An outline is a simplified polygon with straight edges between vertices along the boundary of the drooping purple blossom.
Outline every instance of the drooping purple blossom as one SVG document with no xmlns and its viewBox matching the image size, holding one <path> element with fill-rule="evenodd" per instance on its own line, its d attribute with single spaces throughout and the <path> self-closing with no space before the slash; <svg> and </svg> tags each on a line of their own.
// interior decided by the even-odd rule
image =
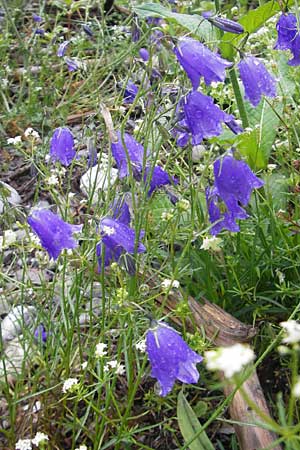
<svg viewBox="0 0 300 450">
<path fill-rule="evenodd" d="M 63 166 L 69 166 L 76 155 L 76 152 L 74 146 L 74 139 L 72 134 L 68 127 L 60 127 L 55 130 L 51 139 L 50 146 L 50 156 L 53 161 L 60 161 Z"/>
<path fill-rule="evenodd" d="M 43 324 L 39 324 L 35 330 L 34 333 L 34 337 L 37 342 L 41 342 L 46 343 L 48 335 L 48 333 L 46 330 L 46 329 Z"/>
<path fill-rule="evenodd" d="M 84 31 L 89 37 L 93 37 L 94 34 L 92 30 L 87 24 L 83 24 L 83 26 L 82 26 Z"/>
<path fill-rule="evenodd" d="M 129 226 L 130 220 L 130 215 L 128 206 L 125 202 L 121 203 L 115 202 L 112 206 L 113 216 L 102 219 L 100 223 L 100 231 L 102 239 L 96 246 L 96 252 L 98 260 L 98 266 L 100 271 L 102 266 L 103 250 L 104 252 L 104 267 L 110 265 L 113 261 L 118 262 L 122 254 L 127 253 L 131 254 L 138 253 L 142 253 L 146 251 L 145 246 L 140 242 L 138 242 L 136 247 L 136 232 Z M 144 236 L 144 232 L 140 231 L 139 240 Z"/>
<path fill-rule="evenodd" d="M 212 25 L 226 32 L 229 32 L 235 34 L 240 34 L 244 33 L 244 29 L 242 25 L 239 24 L 239 23 L 229 19 L 220 17 L 215 15 L 211 12 L 203 12 L 202 15 L 205 19 L 209 21 Z"/>
<path fill-rule="evenodd" d="M 159 166 L 155 166 L 152 170 L 148 160 L 150 155 L 148 151 L 146 153 L 142 144 L 138 143 L 130 134 L 126 133 L 122 136 L 126 147 L 124 147 L 121 133 L 117 132 L 118 141 L 111 145 L 113 157 L 116 161 L 119 172 L 119 177 L 122 178 L 129 176 L 130 172 L 128 163 L 130 165 L 132 172 L 134 178 L 140 181 L 143 170 L 144 170 L 144 182 L 149 183 L 150 187 L 148 194 L 150 196 L 155 189 L 168 184 L 176 183 L 178 182 Z"/>
<path fill-rule="evenodd" d="M 222 132 L 222 122 L 229 123 L 231 124 L 234 119 L 233 116 L 222 111 L 214 102 L 212 98 L 197 91 L 193 91 L 181 100 L 177 111 L 179 118 L 178 123 L 172 133 L 177 139 L 177 145 L 184 147 L 189 142 L 190 138 L 193 146 L 201 143 L 204 138 L 209 138 L 220 135 Z"/>
<path fill-rule="evenodd" d="M 70 42 L 71 41 L 66 41 L 62 42 L 59 46 L 59 47 L 57 51 L 57 55 L 58 57 L 62 57 L 64 56 L 68 46 L 69 46 Z"/>
<path fill-rule="evenodd" d="M 286 15 L 282 13 L 276 25 L 277 35 L 278 33 L 278 38 L 274 48 L 278 50 L 289 50 L 293 53 L 293 58 L 287 62 L 292 66 L 296 66 L 300 65 L 300 31 L 298 25 L 296 16 L 290 13 Z"/>
<path fill-rule="evenodd" d="M 141 31 L 138 19 L 136 16 L 133 19 L 131 27 L 131 34 L 132 42 L 134 43 L 138 42 L 141 36 Z"/>
<path fill-rule="evenodd" d="M 37 23 L 41 23 L 43 20 L 44 19 L 40 16 L 34 13 L 33 12 L 32 17 L 33 21 Z"/>
<path fill-rule="evenodd" d="M 46 249 L 50 257 L 56 260 L 63 249 L 72 249 L 78 247 L 78 241 L 73 238 L 73 233 L 77 233 L 81 232 L 83 225 L 71 225 L 49 210 L 45 209 L 41 209 L 39 210 L 35 210 L 28 218 L 28 223 L 39 238 L 42 246 Z"/>
<path fill-rule="evenodd" d="M 125 104 L 129 104 L 133 103 L 138 92 L 138 86 L 135 85 L 132 81 L 133 80 L 129 80 L 126 86 L 124 93 L 124 98 L 123 103 Z"/>
<path fill-rule="evenodd" d="M 146 62 L 148 61 L 150 57 L 149 52 L 146 48 L 142 48 L 139 50 L 139 54 L 142 59 Z"/>
<path fill-rule="evenodd" d="M 204 45 L 198 41 L 187 37 L 179 40 L 179 45 L 175 47 L 174 52 L 179 62 L 184 69 L 190 79 L 194 90 L 198 88 L 200 82 L 200 78 L 203 76 L 206 84 L 209 85 L 213 82 L 224 81 L 226 76 L 225 69 L 232 66 L 232 63 L 222 58 L 217 54 L 211 51 Z"/>
<path fill-rule="evenodd" d="M 66 57 L 65 61 L 67 65 L 69 72 L 71 72 L 75 71 L 79 69 L 79 65 L 74 59 L 68 58 Z"/>
<path fill-rule="evenodd" d="M 161 322 L 156 322 L 154 326 L 148 330 L 146 337 L 146 348 L 151 365 L 151 376 L 157 379 L 160 389 L 159 395 L 166 396 L 172 389 L 176 379 L 180 380 L 184 383 L 197 383 L 199 378 L 199 373 L 195 365 L 204 359 L 191 349 L 176 330 Z"/>
<path fill-rule="evenodd" d="M 242 206 L 247 206 L 249 202 L 252 191 L 263 186 L 264 182 L 257 177 L 245 162 L 237 160 L 231 156 L 227 156 L 214 162 L 214 175 L 215 179 L 214 186 L 206 189 L 206 198 L 210 221 L 214 224 L 210 231 L 214 235 L 218 234 L 223 228 L 235 232 L 239 231 L 239 227 L 235 220 L 240 219 L 246 219 L 248 216 Z"/>
<path fill-rule="evenodd" d="M 41 28 L 36 28 L 34 32 L 34 34 L 42 36 L 45 34 L 45 30 Z"/>
<path fill-rule="evenodd" d="M 240 125 L 235 119 L 230 119 L 232 120 L 226 120 L 225 123 L 230 130 L 236 135 L 242 133 L 244 131 L 242 127 Z"/>
<path fill-rule="evenodd" d="M 248 56 L 240 61 L 238 65 L 239 70 L 241 79 L 243 83 L 245 91 L 245 98 L 255 107 L 259 104 L 261 99 L 262 95 L 269 97 L 276 97 L 276 81 L 273 76 L 270 75 L 265 66 L 258 58 L 252 56 Z"/>
</svg>

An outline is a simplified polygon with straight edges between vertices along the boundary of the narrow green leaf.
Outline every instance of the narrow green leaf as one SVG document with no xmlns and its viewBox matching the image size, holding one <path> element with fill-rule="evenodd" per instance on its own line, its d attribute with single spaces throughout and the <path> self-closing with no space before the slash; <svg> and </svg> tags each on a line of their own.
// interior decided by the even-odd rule
<svg viewBox="0 0 300 450">
<path fill-rule="evenodd" d="M 215 450 L 205 431 L 204 430 L 198 435 L 202 427 L 195 414 L 192 408 L 186 399 L 181 391 L 178 396 L 177 407 L 177 414 L 179 426 L 181 432 L 184 439 L 186 443 L 192 441 L 189 445 L 189 450 Z M 193 440 L 193 439 L 196 434 L 198 436 Z"/>
<path fill-rule="evenodd" d="M 139 17 L 144 18 L 151 16 L 152 17 L 157 17 L 162 18 L 168 21 L 174 22 L 198 36 L 207 41 L 215 39 L 216 36 L 215 31 L 210 23 L 201 16 L 197 15 L 182 14 L 173 12 L 169 9 L 157 3 L 147 3 L 133 7 L 134 11 Z"/>
</svg>

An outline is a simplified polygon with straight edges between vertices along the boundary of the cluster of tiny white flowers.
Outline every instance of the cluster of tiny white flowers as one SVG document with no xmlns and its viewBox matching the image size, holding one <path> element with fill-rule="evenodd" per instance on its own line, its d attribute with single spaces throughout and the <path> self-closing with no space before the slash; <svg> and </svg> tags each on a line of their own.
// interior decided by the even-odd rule
<svg viewBox="0 0 300 450">
<path fill-rule="evenodd" d="M 281 322 L 280 324 L 283 329 L 284 327 L 285 332 L 285 336 L 282 342 L 289 344 L 294 344 L 300 342 L 300 323 L 294 320 L 288 320 L 290 321 Z"/>
<path fill-rule="evenodd" d="M 136 349 L 141 352 L 144 353 L 145 353 L 146 349 L 146 343 L 145 339 L 143 340 L 141 340 L 135 344 Z"/>
<path fill-rule="evenodd" d="M 54 186 L 58 184 L 59 182 L 57 175 L 53 174 L 47 178 L 46 179 L 46 183 L 51 186 Z"/>
<path fill-rule="evenodd" d="M 123 375 L 125 372 L 125 366 L 117 361 L 118 360 L 111 360 L 106 363 L 104 367 L 104 372 L 109 372 L 110 369 L 115 369 L 115 373 L 119 375 Z"/>
<path fill-rule="evenodd" d="M 70 378 L 66 380 L 65 380 L 63 385 L 62 390 L 63 393 L 67 393 L 67 392 L 76 388 L 77 388 L 79 383 L 77 378 Z"/>
<path fill-rule="evenodd" d="M 48 435 L 42 432 L 37 432 L 34 438 L 32 439 L 19 439 L 15 446 L 15 449 L 18 450 L 32 450 L 32 444 L 38 447 L 41 442 L 48 441 L 49 439 Z"/>
<path fill-rule="evenodd" d="M 88 364 L 87 360 L 86 362 L 85 360 L 81 365 L 82 370 L 85 370 Z"/>
<path fill-rule="evenodd" d="M 162 288 L 166 290 L 167 290 L 172 287 L 176 289 L 178 289 L 180 286 L 180 284 L 178 280 L 164 279 L 161 284 Z"/>
<path fill-rule="evenodd" d="M 220 244 L 222 243 L 222 239 L 215 236 L 211 236 L 213 237 L 204 237 L 203 242 L 200 248 L 204 250 L 220 251 L 221 249 Z"/>
<path fill-rule="evenodd" d="M 209 370 L 219 370 L 224 372 L 225 378 L 231 378 L 235 374 L 241 371 L 243 367 L 254 360 L 255 355 L 252 349 L 248 346 L 237 343 L 229 347 L 222 347 L 216 350 L 209 351 L 205 352 L 206 365 Z"/>
<path fill-rule="evenodd" d="M 95 356 L 98 357 L 102 357 L 106 355 L 107 355 L 107 351 L 105 349 L 107 348 L 107 344 L 99 342 L 96 346 Z"/>
<path fill-rule="evenodd" d="M 24 135 L 26 138 L 39 139 L 40 139 L 40 136 L 38 132 L 33 129 L 33 128 L 30 127 L 25 130 Z"/>
<path fill-rule="evenodd" d="M 18 144 L 22 142 L 22 137 L 20 136 L 16 136 L 13 138 L 8 138 L 7 140 L 7 144 L 17 145 Z"/>
</svg>

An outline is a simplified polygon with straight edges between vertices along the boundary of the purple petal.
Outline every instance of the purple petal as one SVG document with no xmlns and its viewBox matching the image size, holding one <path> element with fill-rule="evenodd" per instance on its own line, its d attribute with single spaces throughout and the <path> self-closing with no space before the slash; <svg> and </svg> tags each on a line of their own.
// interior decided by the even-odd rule
<svg viewBox="0 0 300 450">
<path fill-rule="evenodd" d="M 57 51 L 57 55 L 58 57 L 62 57 L 64 56 L 68 46 L 70 43 L 70 41 L 66 41 L 62 42 L 59 46 L 59 47 Z"/>
<path fill-rule="evenodd" d="M 135 249 L 136 234 L 134 230 L 125 224 L 122 223 L 117 220 L 108 217 L 101 220 L 100 227 L 102 238 L 102 242 L 108 247 L 114 250 L 118 247 L 122 247 L 126 252 L 130 253 L 134 253 Z M 146 251 L 145 246 L 139 242 L 136 250 L 138 254 Z"/>
<path fill-rule="evenodd" d="M 129 159 L 131 166 L 133 174 L 136 175 L 142 171 L 143 167 L 143 163 L 145 155 L 144 147 L 135 140 L 131 135 L 126 133 L 123 135 L 123 139 L 126 147 L 124 149 L 121 132 L 118 132 L 118 142 L 111 144 L 112 152 L 114 158 L 116 162 L 117 166 L 119 170 L 119 177 L 122 178 L 129 175 L 130 173 L 128 165 L 128 159 Z"/>
<path fill-rule="evenodd" d="M 198 88 L 202 75 L 206 84 L 209 85 L 213 82 L 224 81 L 226 76 L 225 69 L 232 66 L 232 63 L 225 60 L 215 53 L 210 51 L 206 46 L 195 40 L 190 38 L 182 38 L 179 42 L 178 47 L 173 50 L 178 60 L 186 72 L 191 81 L 194 91 Z"/>
<path fill-rule="evenodd" d="M 153 192 L 154 190 L 162 186 L 174 183 L 177 183 L 177 180 L 176 180 L 172 177 L 164 170 L 159 166 L 155 166 L 152 172 L 150 168 L 146 168 L 144 176 L 144 181 L 146 182 L 148 181 L 148 177 L 151 176 L 150 183 L 150 188 L 148 192 L 149 197 Z"/>
<path fill-rule="evenodd" d="M 149 329 L 146 336 L 146 347 L 149 359 L 152 367 L 151 376 L 157 378 L 161 388 L 160 395 L 165 396 L 171 391 L 176 379 L 178 379 L 185 383 L 198 383 L 199 375 L 195 365 L 204 359 L 190 348 L 176 331 L 172 328 L 159 321 L 154 329 Z"/>
<path fill-rule="evenodd" d="M 251 102 L 254 107 L 258 105 L 261 99 L 261 95 L 265 95 L 269 97 L 276 97 L 276 83 L 275 79 L 271 76 L 262 62 L 258 59 L 254 57 L 250 56 L 243 59 L 238 65 L 241 79 L 243 83 L 245 90 L 245 98 Z"/>
<path fill-rule="evenodd" d="M 39 23 L 43 21 L 43 18 L 40 16 L 34 13 L 33 12 L 32 17 L 33 21 L 37 23 Z"/>
<path fill-rule="evenodd" d="M 146 48 L 142 48 L 139 50 L 139 54 L 142 59 L 146 62 L 148 61 L 150 57 L 149 52 Z"/>
<path fill-rule="evenodd" d="M 76 155 L 76 152 L 74 146 L 74 139 L 72 134 L 67 127 L 60 127 L 55 130 L 51 139 L 50 146 L 50 156 L 53 161 L 59 161 L 65 166 L 69 166 Z"/>
<path fill-rule="evenodd" d="M 53 259 L 57 259 L 62 250 L 76 248 L 78 245 L 78 241 L 73 238 L 72 234 L 81 232 L 83 225 L 72 225 L 63 221 L 59 216 L 46 209 L 39 210 L 35 210 L 28 218 L 28 223 L 39 238 L 42 245 Z"/>
<path fill-rule="evenodd" d="M 138 87 L 130 80 L 129 80 L 125 89 L 124 94 L 124 104 L 129 104 L 133 103 L 138 92 Z"/>
<path fill-rule="evenodd" d="M 66 58 L 65 61 L 67 65 L 68 69 L 70 72 L 78 70 L 79 66 L 77 62 L 74 60 L 70 58 Z"/>
</svg>

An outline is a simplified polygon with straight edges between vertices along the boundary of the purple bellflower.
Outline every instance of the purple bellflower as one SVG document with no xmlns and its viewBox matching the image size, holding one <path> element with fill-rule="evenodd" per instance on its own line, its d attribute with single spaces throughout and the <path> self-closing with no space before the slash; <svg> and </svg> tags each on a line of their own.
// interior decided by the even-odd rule
<svg viewBox="0 0 300 450">
<path fill-rule="evenodd" d="M 96 245 L 96 255 L 97 253 L 99 271 L 101 270 L 102 262 L 102 256 L 104 250 L 104 267 L 109 266 L 113 261 L 118 262 L 122 254 L 127 253 L 134 254 L 136 248 L 136 253 L 142 253 L 146 251 L 145 246 L 140 242 L 138 243 L 137 248 L 135 247 L 136 239 L 135 231 L 129 226 L 130 220 L 130 215 L 128 206 L 125 202 L 123 203 L 117 202 L 112 205 L 113 213 L 113 217 L 107 217 L 101 220 L 100 225 L 100 229 L 102 240 Z M 144 236 L 144 232 L 140 232 L 140 239 Z"/>
<path fill-rule="evenodd" d="M 45 30 L 41 28 L 36 28 L 34 32 L 34 34 L 42 36 L 45 34 Z"/>
<path fill-rule="evenodd" d="M 159 395 L 166 396 L 172 389 L 176 379 L 180 380 L 184 383 L 197 383 L 199 378 L 199 373 L 195 365 L 204 359 L 191 349 L 176 330 L 161 322 L 156 322 L 154 327 L 149 329 L 146 336 L 146 347 L 151 366 L 151 376 L 158 379 L 160 390 Z"/>
<path fill-rule="evenodd" d="M 248 216 L 242 206 L 247 206 L 249 202 L 252 191 L 263 186 L 264 182 L 254 175 L 254 174 L 246 163 L 236 159 L 231 156 L 226 156 L 222 159 L 218 159 L 214 164 L 214 172 L 215 182 L 213 187 L 206 190 L 206 199 L 210 221 L 215 224 L 210 231 L 212 235 L 216 235 L 224 228 L 230 231 L 235 232 L 239 231 L 239 227 L 235 220 L 240 219 L 246 219 Z"/>
<path fill-rule="evenodd" d="M 211 12 L 203 12 L 202 15 L 205 19 L 209 21 L 212 25 L 226 32 L 229 32 L 235 34 L 240 34 L 244 33 L 244 28 L 239 23 L 229 19 L 216 16 Z"/>
<path fill-rule="evenodd" d="M 93 37 L 94 34 L 92 30 L 87 24 L 83 24 L 83 26 L 82 26 L 84 31 L 89 37 Z"/>
<path fill-rule="evenodd" d="M 179 121 L 172 133 L 177 139 L 177 145 L 184 147 L 189 142 L 190 138 L 193 146 L 201 143 L 204 138 L 209 138 L 220 135 L 222 132 L 222 122 L 231 124 L 234 119 L 233 116 L 222 111 L 214 102 L 212 98 L 197 91 L 193 91 L 181 100 L 178 110 Z M 238 127 L 234 129 L 238 132 Z"/>
<path fill-rule="evenodd" d="M 124 94 L 124 98 L 123 103 L 125 104 L 129 104 L 133 103 L 138 92 L 138 86 L 135 85 L 132 81 L 133 80 L 129 80 L 125 89 Z"/>
<path fill-rule="evenodd" d="M 239 70 L 241 79 L 243 83 L 245 91 L 245 99 L 249 100 L 251 104 L 255 107 L 259 104 L 261 99 L 262 95 L 269 97 L 276 97 L 276 80 L 270 74 L 267 70 L 264 64 L 257 58 L 252 56 L 248 56 L 240 61 L 238 65 Z"/>
<path fill-rule="evenodd" d="M 72 234 L 81 232 L 83 225 L 72 225 L 63 221 L 58 215 L 46 209 L 42 209 L 33 211 L 32 215 L 28 217 L 28 223 L 39 238 L 43 247 L 46 249 L 50 257 L 56 260 L 63 249 L 72 249 L 78 247 L 78 241 L 73 238 Z"/>
<path fill-rule="evenodd" d="M 33 21 L 37 23 L 41 23 L 43 20 L 44 19 L 40 16 L 34 13 L 33 12 L 32 17 Z"/>
<path fill-rule="evenodd" d="M 149 52 L 146 48 L 142 48 L 139 50 L 139 54 L 142 59 L 146 62 L 148 61 L 150 57 Z"/>
<path fill-rule="evenodd" d="M 46 343 L 48 335 L 46 329 L 43 324 L 39 324 L 34 332 L 34 337 L 37 342 L 41 342 Z"/>
<path fill-rule="evenodd" d="M 79 65 L 74 59 L 68 58 L 66 57 L 65 61 L 67 65 L 67 67 L 69 71 L 70 72 L 71 72 L 75 71 L 79 69 Z"/>
<path fill-rule="evenodd" d="M 149 152 L 145 152 L 143 145 L 139 143 L 129 134 L 125 133 L 123 138 L 126 148 L 126 150 L 123 145 L 121 133 L 118 131 L 118 141 L 111 144 L 113 157 L 116 161 L 119 172 L 119 177 L 122 178 L 129 176 L 130 172 L 128 164 L 129 161 L 132 172 L 134 178 L 140 181 L 143 170 L 144 168 L 144 182 L 149 184 L 150 188 L 147 195 L 151 195 L 155 189 L 168 184 L 176 183 L 178 182 L 159 166 L 155 166 L 153 170 L 147 160 L 149 156 Z"/>
<path fill-rule="evenodd" d="M 211 51 L 204 45 L 198 41 L 191 38 L 181 38 L 178 45 L 174 50 L 174 52 L 179 62 L 186 72 L 192 84 L 194 91 L 199 87 L 200 79 L 203 75 L 206 85 L 210 85 L 213 82 L 224 81 L 226 76 L 225 69 L 232 66 L 231 62 L 225 60 L 215 53 Z"/>
<path fill-rule="evenodd" d="M 74 139 L 72 134 L 70 130 L 66 127 L 60 127 L 55 130 L 51 139 L 50 146 L 50 155 L 52 160 L 55 161 L 59 160 L 63 166 L 69 166 L 76 155 L 76 152 L 74 146 Z"/>
<path fill-rule="evenodd" d="M 276 26 L 278 37 L 277 41 L 274 48 L 280 50 L 290 50 L 293 55 L 293 59 L 289 60 L 288 64 L 292 66 L 296 66 L 300 65 L 300 30 L 299 30 L 296 16 L 293 14 L 282 14 L 277 22 Z"/>
<path fill-rule="evenodd" d="M 66 41 L 62 42 L 59 46 L 59 47 L 57 51 L 57 55 L 58 57 L 62 57 L 64 56 L 68 46 L 70 43 L 70 41 Z"/>
</svg>

